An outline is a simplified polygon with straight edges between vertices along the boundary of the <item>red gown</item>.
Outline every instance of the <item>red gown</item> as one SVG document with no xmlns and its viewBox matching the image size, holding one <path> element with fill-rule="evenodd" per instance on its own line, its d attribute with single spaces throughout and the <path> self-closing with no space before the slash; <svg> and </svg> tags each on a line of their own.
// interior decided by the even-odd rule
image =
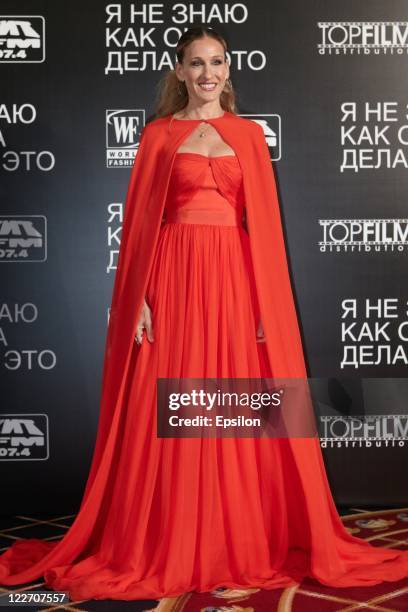
<svg viewBox="0 0 408 612">
<path fill-rule="evenodd" d="M 0 558 L 0 581 L 2 585 L 23 583 L 44 575 L 47 585 L 57 590 L 68 590 L 72 599 L 127 599 L 158 598 L 193 591 L 208 591 L 220 586 L 255 586 L 268 589 L 295 585 L 306 575 L 330 586 L 371 585 L 408 576 L 408 552 L 376 548 L 347 533 L 335 509 L 322 461 L 318 472 L 310 473 L 308 489 L 301 480 L 287 439 L 243 438 L 156 438 L 156 377 L 272 377 L 264 344 L 255 340 L 259 313 L 250 258 L 249 238 L 241 223 L 244 203 L 241 168 L 237 156 L 229 155 L 213 158 L 194 153 L 176 153 L 166 200 L 165 221 L 161 228 L 147 289 L 147 300 L 152 309 L 155 341 L 150 344 L 145 336 L 140 347 L 134 342 L 123 410 L 114 414 L 100 469 L 108 478 L 101 486 L 97 477 L 71 528 L 60 543 L 32 539 L 16 542 Z M 311 518 L 322 507 L 320 529 L 311 529 Z M 93 492 L 103 486 L 99 506 L 94 502 Z M 316 441 L 306 440 L 312 454 Z"/>
</svg>

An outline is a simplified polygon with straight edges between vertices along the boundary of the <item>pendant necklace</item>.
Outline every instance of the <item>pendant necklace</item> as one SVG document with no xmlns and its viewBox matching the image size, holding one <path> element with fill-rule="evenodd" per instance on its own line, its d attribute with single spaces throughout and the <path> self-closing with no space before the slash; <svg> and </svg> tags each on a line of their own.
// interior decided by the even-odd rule
<svg viewBox="0 0 408 612">
<path fill-rule="evenodd" d="M 207 128 L 208 130 L 209 124 L 207 123 L 206 127 L 203 129 L 201 128 L 202 131 L 200 131 L 199 136 L 201 138 L 205 135 Z M 206 120 L 204 119 L 201 121 L 205 122 Z M 185 116 L 188 120 L 188 116 L 185 115 Z"/>
<path fill-rule="evenodd" d="M 208 130 L 208 123 L 207 125 L 204 129 L 204 130 L 199 133 L 199 137 L 202 138 L 205 134 L 207 128 Z"/>
</svg>

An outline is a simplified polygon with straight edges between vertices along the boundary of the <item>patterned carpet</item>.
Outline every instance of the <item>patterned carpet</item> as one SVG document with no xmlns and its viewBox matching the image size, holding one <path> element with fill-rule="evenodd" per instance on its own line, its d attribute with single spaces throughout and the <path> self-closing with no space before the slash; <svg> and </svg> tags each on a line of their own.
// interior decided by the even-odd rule
<svg viewBox="0 0 408 612">
<path fill-rule="evenodd" d="M 65 605 L 43 606 L 39 607 L 23 606 L 25 611 L 65 610 L 87 612 L 131 612 L 274 612 L 350 612 L 356 610 L 374 610 L 381 612 L 408 611 L 408 578 L 399 582 L 385 583 L 373 587 L 336 589 L 323 586 L 311 580 L 304 580 L 301 585 L 284 589 L 265 590 L 259 589 L 218 589 L 210 593 L 190 593 L 174 598 L 164 598 L 159 601 L 124 601 L 104 600 L 72 601 Z M 385 510 L 368 510 L 352 508 L 341 513 L 343 522 L 350 533 L 369 541 L 375 546 L 408 549 L 408 508 Z M 67 530 L 76 515 L 52 517 L 14 516 L 0 518 L 0 551 L 4 550 L 16 539 L 32 537 L 53 540 L 59 540 Z M 9 592 L 44 591 L 44 583 L 39 581 L 27 585 L 12 587 L 8 589 L 0 587 L 0 609 L 15 610 L 17 606 L 8 606 L 7 601 Z"/>
</svg>

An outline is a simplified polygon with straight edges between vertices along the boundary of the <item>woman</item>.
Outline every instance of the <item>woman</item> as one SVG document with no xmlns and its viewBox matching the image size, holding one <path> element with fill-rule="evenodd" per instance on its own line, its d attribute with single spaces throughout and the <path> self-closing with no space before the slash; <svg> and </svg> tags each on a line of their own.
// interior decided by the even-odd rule
<svg viewBox="0 0 408 612">
<path fill-rule="evenodd" d="M 57 543 L 31 539 L 16 543 L 0 557 L 0 584 L 19 584 L 44 576 L 47 586 L 69 592 L 72 599 L 129 599 L 170 597 L 189 591 L 208 591 L 219 586 L 256 586 L 269 589 L 298 584 L 306 575 L 331 586 L 371 585 L 408 577 L 408 551 L 377 549 L 348 533 L 342 525 L 331 495 L 317 438 L 161 438 L 156 436 L 156 378 L 269 377 L 307 378 L 291 288 L 274 179 L 266 143 L 260 126 L 236 115 L 224 39 L 211 28 L 190 28 L 178 41 L 176 70 L 166 75 L 156 118 L 144 128 L 129 185 L 106 346 L 100 419 L 93 461 L 79 513 L 64 539 Z"/>
</svg>

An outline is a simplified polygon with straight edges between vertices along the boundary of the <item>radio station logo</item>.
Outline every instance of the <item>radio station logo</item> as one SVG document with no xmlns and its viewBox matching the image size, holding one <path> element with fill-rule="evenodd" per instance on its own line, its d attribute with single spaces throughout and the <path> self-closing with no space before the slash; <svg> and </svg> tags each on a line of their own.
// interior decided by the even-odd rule
<svg viewBox="0 0 408 612">
<path fill-rule="evenodd" d="M 132 167 L 136 156 L 139 145 L 141 132 L 145 124 L 145 111 L 137 109 L 123 110 L 106 110 L 106 160 L 108 168 L 123 168 Z"/>
<path fill-rule="evenodd" d="M 0 63 L 41 63 L 45 61 L 45 21 L 43 16 L 22 16 L 0 15 Z"/>
<path fill-rule="evenodd" d="M 0 460 L 7 461 L 22 461 L 45 460 L 49 458 L 49 432 L 48 415 L 40 413 L 36 414 L 0 414 Z"/>
<path fill-rule="evenodd" d="M 47 258 L 47 230 L 46 217 L 42 215 L 0 215 L 0 263 L 44 262 Z"/>
<path fill-rule="evenodd" d="M 276 161 L 281 159 L 282 150 L 281 141 L 281 117 L 277 114 L 242 114 L 241 116 L 256 122 L 262 127 L 270 153 L 271 161 Z"/>
<path fill-rule="evenodd" d="M 398 218 L 391 219 L 318 219 L 322 232 L 321 239 L 318 243 L 320 252 L 401 252 L 407 250 L 408 244 L 408 219 Z"/>
</svg>

